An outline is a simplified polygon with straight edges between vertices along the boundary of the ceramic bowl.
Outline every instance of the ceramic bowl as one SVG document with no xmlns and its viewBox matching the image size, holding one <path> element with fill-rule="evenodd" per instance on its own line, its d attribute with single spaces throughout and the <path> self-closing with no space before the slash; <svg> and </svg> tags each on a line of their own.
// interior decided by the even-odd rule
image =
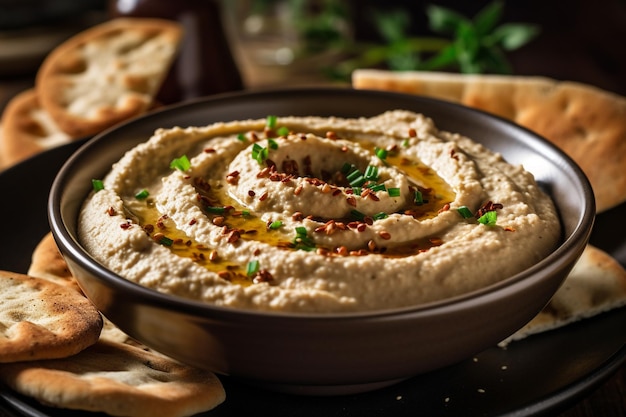
<svg viewBox="0 0 626 417">
<path fill-rule="evenodd" d="M 595 211 L 593 195 L 588 181 L 577 165 L 560 150 L 526 129 L 486 113 L 443 101 L 402 94 L 341 88 L 306 88 L 238 93 L 210 97 L 163 109 L 106 131 L 86 143 L 63 166 L 52 186 L 48 209 L 52 232 L 70 268 L 86 294 L 105 316 L 127 333 L 148 346 L 181 361 L 271 389 L 294 393 L 321 395 L 361 392 L 388 385 L 415 375 L 456 363 L 498 343 L 534 317 L 551 298 L 582 252 L 589 238 Z M 92 259 L 77 240 L 77 217 L 82 203 L 91 189 L 91 178 L 102 178 L 125 151 L 148 139 L 155 129 L 161 127 L 204 125 L 215 122 L 264 117 L 269 114 L 357 117 L 374 115 L 392 109 L 404 109 L 427 114 L 441 129 L 466 135 L 500 153 L 511 163 L 520 164 L 533 173 L 541 186 L 554 200 L 562 222 L 563 234 L 561 244 L 546 258 L 529 268 L 496 284 L 462 296 L 424 305 L 390 311 L 348 314 L 277 314 L 222 308 L 159 293 L 126 280 Z"/>
</svg>

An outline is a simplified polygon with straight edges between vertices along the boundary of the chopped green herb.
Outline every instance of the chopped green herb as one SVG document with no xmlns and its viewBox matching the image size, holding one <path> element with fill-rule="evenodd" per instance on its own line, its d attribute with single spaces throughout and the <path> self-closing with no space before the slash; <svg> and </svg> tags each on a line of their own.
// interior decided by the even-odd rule
<svg viewBox="0 0 626 417">
<path fill-rule="evenodd" d="M 208 206 L 204 209 L 208 212 L 212 214 L 224 214 L 226 210 L 225 207 Z"/>
<path fill-rule="evenodd" d="M 173 244 L 173 240 L 167 237 L 164 236 L 159 239 L 158 243 L 165 246 L 170 246 Z"/>
<path fill-rule="evenodd" d="M 269 225 L 269 229 L 274 230 L 276 230 L 282 227 L 283 223 L 282 221 L 274 221 Z"/>
<path fill-rule="evenodd" d="M 385 160 L 388 154 L 388 151 L 384 149 L 376 147 L 375 149 L 375 153 L 378 158 L 382 160 Z"/>
<path fill-rule="evenodd" d="M 171 169 L 177 169 L 183 172 L 188 170 L 191 166 L 190 162 L 187 156 L 185 155 L 182 156 L 171 161 L 170 166 Z"/>
<path fill-rule="evenodd" d="M 142 200 L 148 197 L 149 195 L 149 193 L 147 189 L 144 189 L 135 194 L 135 198 L 141 200 Z"/>
<path fill-rule="evenodd" d="M 250 216 L 250 211 L 248 210 L 242 210 L 242 216 Z"/>
<path fill-rule="evenodd" d="M 366 181 L 365 177 L 361 174 L 359 172 L 359 175 L 355 178 L 352 180 L 350 180 L 350 185 L 353 187 L 361 187 Z"/>
<path fill-rule="evenodd" d="M 289 128 L 285 127 L 287 126 L 283 126 L 279 128 L 278 127 L 277 134 L 280 136 L 288 136 L 289 132 Z"/>
<path fill-rule="evenodd" d="M 270 138 L 269 140 L 268 138 L 268 147 L 273 150 L 279 149 L 278 148 L 279 146 L 275 139 Z"/>
<path fill-rule="evenodd" d="M 386 191 L 386 188 L 384 184 L 371 184 L 367 186 L 373 191 L 375 192 L 382 191 Z"/>
<path fill-rule="evenodd" d="M 469 218 L 473 217 L 473 215 L 469 208 L 465 206 L 462 206 L 457 209 L 457 210 L 462 217 L 466 219 Z"/>
<path fill-rule="evenodd" d="M 277 120 L 277 116 L 273 115 L 268 115 L 266 119 L 266 126 L 271 129 L 274 129 L 276 126 Z"/>
<path fill-rule="evenodd" d="M 387 191 L 390 197 L 399 197 L 401 194 L 400 188 L 388 188 Z"/>
<path fill-rule="evenodd" d="M 246 138 L 245 134 L 241 133 L 237 135 L 237 139 L 242 142 L 247 142 L 247 138 Z"/>
<path fill-rule="evenodd" d="M 356 166 L 355 166 L 352 164 L 345 162 L 347 163 L 344 163 L 341 169 L 341 173 L 345 175 L 347 175 L 356 170 L 357 170 Z"/>
<path fill-rule="evenodd" d="M 260 164 L 261 164 L 267 159 L 269 151 L 267 148 L 261 146 L 256 143 L 253 145 L 252 152 L 252 158 L 258 162 Z"/>
<path fill-rule="evenodd" d="M 493 211 L 489 211 L 484 214 L 480 217 L 478 218 L 478 222 L 485 225 L 489 226 L 493 226 L 496 225 L 497 218 L 497 214 L 495 210 Z"/>
<path fill-rule="evenodd" d="M 260 269 L 260 264 L 258 260 L 255 260 L 251 261 L 247 264 L 247 269 L 246 274 L 249 278 L 250 277 L 254 276 Z"/>
<path fill-rule="evenodd" d="M 409 145 L 409 139 L 404 139 L 402 143 L 403 148 L 404 147 L 408 147 Z"/>
<path fill-rule="evenodd" d="M 304 227 L 296 227 L 295 229 L 296 233 L 296 237 L 294 238 L 293 243 L 294 247 L 299 250 L 311 251 L 315 250 L 316 246 L 314 241 L 307 236 L 307 229 Z"/>
<path fill-rule="evenodd" d="M 352 187 L 353 194 L 356 195 L 360 195 L 362 192 L 362 188 L 360 187 Z"/>
<path fill-rule="evenodd" d="M 364 175 L 364 178 L 369 181 L 377 181 L 378 177 L 378 167 L 370 165 L 366 168 Z"/>
<path fill-rule="evenodd" d="M 416 189 L 414 196 L 414 203 L 415 203 L 419 205 L 424 204 L 424 200 L 421 191 L 417 190 Z"/>
<path fill-rule="evenodd" d="M 92 187 L 95 192 L 96 192 L 100 191 L 104 189 L 104 185 L 102 180 L 96 179 L 92 179 Z"/>
<path fill-rule="evenodd" d="M 374 220 L 380 220 L 388 217 L 389 216 L 388 214 L 384 212 L 382 212 L 375 214 L 373 217 Z"/>
</svg>

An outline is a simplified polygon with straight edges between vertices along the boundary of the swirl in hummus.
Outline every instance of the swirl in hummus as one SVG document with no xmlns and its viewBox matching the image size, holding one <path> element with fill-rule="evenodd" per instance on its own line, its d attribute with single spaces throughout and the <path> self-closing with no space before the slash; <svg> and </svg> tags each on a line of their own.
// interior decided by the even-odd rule
<svg viewBox="0 0 626 417">
<path fill-rule="evenodd" d="M 438 130 L 429 117 L 398 109 L 370 118 L 283 117 L 220 123 L 204 127 L 160 129 L 148 141 L 127 152 L 102 181 L 103 188 L 89 195 L 79 217 L 79 240 L 97 260 L 125 278 L 158 291 L 234 308 L 312 313 L 380 310 L 418 305 L 470 292 L 514 275 L 542 259 L 554 249 L 560 238 L 560 223 L 552 202 L 539 188 L 532 175 L 521 167 L 508 164 L 500 155 L 463 136 Z"/>
</svg>

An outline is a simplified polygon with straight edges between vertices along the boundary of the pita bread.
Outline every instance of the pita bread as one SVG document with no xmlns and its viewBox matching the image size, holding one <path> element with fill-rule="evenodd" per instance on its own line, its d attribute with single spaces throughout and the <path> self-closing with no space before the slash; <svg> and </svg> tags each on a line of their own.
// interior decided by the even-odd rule
<svg viewBox="0 0 626 417">
<path fill-rule="evenodd" d="M 626 201 L 626 177 L 622 163 L 626 157 L 626 98 L 585 84 L 565 81 L 561 82 L 543 77 L 531 77 L 488 75 L 469 75 L 448 73 L 411 71 L 399 72 L 380 70 L 359 69 L 352 74 L 352 83 L 354 88 L 387 90 L 427 96 L 460 103 L 486 111 L 516 122 L 553 142 L 578 163 L 589 179 L 596 197 L 597 211 L 602 212 Z"/>
<path fill-rule="evenodd" d="M 165 77 L 176 55 L 182 36 L 182 26 L 172 20 L 140 18 L 117 18 L 92 27 L 67 40 L 56 48 L 46 57 L 37 74 L 35 87 L 42 106 L 62 130 L 72 137 L 83 137 L 97 133 L 117 123 L 144 112 L 149 108 Z"/>
<path fill-rule="evenodd" d="M 551 330 L 585 318 L 591 317 L 609 310 L 626 306 L 626 271 L 618 262 L 605 252 L 589 244 L 579 260 L 562 285 L 546 307 L 532 320 L 521 329 L 501 343 L 500 346 L 505 346 L 512 341 L 522 339 L 534 334 Z"/>
<path fill-rule="evenodd" d="M 0 271 L 0 363 L 65 357 L 79 352 L 97 341 L 103 324 L 101 315 L 91 302 L 73 289 L 67 288 L 46 280 L 6 271 Z"/>
<path fill-rule="evenodd" d="M 12 363 L 0 365 L 0 380 L 17 392 L 31 397 L 48 406 L 96 412 L 103 412 L 113 416 L 142 417 L 169 417 L 188 416 L 213 409 L 225 400 L 225 392 L 219 380 L 213 373 L 187 366 L 168 358 L 125 344 L 101 341 L 74 356 L 62 359 Z"/>
<path fill-rule="evenodd" d="M 56 283 L 76 290 L 82 293 L 77 281 L 71 273 L 53 238 L 51 232 L 48 232 L 42 239 L 35 248 L 33 252 L 30 265 L 27 274 L 30 276 L 48 280 Z"/>
<path fill-rule="evenodd" d="M 72 138 L 60 129 L 50 116 L 40 105 L 35 89 L 28 89 L 11 98 L 3 112 L 0 127 L 0 157 L 1 167 L 7 167 L 45 150 L 70 142 Z"/>
</svg>

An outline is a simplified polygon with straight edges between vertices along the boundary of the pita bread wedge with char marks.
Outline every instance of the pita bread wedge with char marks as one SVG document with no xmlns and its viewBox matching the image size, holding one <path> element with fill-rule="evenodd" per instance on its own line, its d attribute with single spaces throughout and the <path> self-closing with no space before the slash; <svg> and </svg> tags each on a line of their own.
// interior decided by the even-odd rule
<svg viewBox="0 0 626 417">
<path fill-rule="evenodd" d="M 135 18 L 118 18 L 97 25 L 78 34 L 58 46 L 46 57 L 37 74 L 35 86 L 41 105 L 64 132 L 73 137 L 83 137 L 97 133 L 117 123 L 145 112 L 151 105 L 177 53 L 182 37 L 182 26 L 176 22 L 163 19 Z"/>
<path fill-rule="evenodd" d="M 98 340 L 103 324 L 102 317 L 99 312 L 89 300 L 73 289 L 67 288 L 46 280 L 6 271 L 0 271 L 0 363 L 46 359 L 66 357 L 75 354 L 92 345 Z"/>
<path fill-rule="evenodd" d="M 60 129 L 47 112 L 41 107 L 35 89 L 28 89 L 11 98 L 2 114 L 0 122 L 0 167 L 7 167 L 45 150 L 70 142 L 72 138 Z"/>
<path fill-rule="evenodd" d="M 559 81 L 543 77 L 506 76 L 502 75 L 472 75 L 436 72 L 407 71 L 401 72 L 367 69 L 359 69 L 352 73 L 353 88 L 386 90 L 426 96 L 456 102 L 492 113 L 515 122 L 537 133 L 554 143 L 577 162 L 589 179 L 596 197 L 597 211 L 602 212 L 626 201 L 626 179 L 623 162 L 626 158 L 626 98 L 595 87 L 575 82 Z"/>
<path fill-rule="evenodd" d="M 613 258 L 605 252 L 591 245 L 587 245 L 582 255 L 562 285 L 545 308 L 532 320 L 514 334 L 499 344 L 504 346 L 513 341 L 523 339 L 531 335 L 551 330 L 585 318 L 591 317 L 610 310 L 626 306 L 626 270 Z"/>
<path fill-rule="evenodd" d="M 105 413 L 114 416 L 139 417 L 177 417 L 188 416 L 213 409 L 225 400 L 225 393 L 220 381 L 213 373 L 184 365 L 171 359 L 126 344 L 101 341 L 70 358 L 0 364 L 0 380 L 17 392 L 34 398 L 43 404 L 54 407 Z"/>
</svg>

